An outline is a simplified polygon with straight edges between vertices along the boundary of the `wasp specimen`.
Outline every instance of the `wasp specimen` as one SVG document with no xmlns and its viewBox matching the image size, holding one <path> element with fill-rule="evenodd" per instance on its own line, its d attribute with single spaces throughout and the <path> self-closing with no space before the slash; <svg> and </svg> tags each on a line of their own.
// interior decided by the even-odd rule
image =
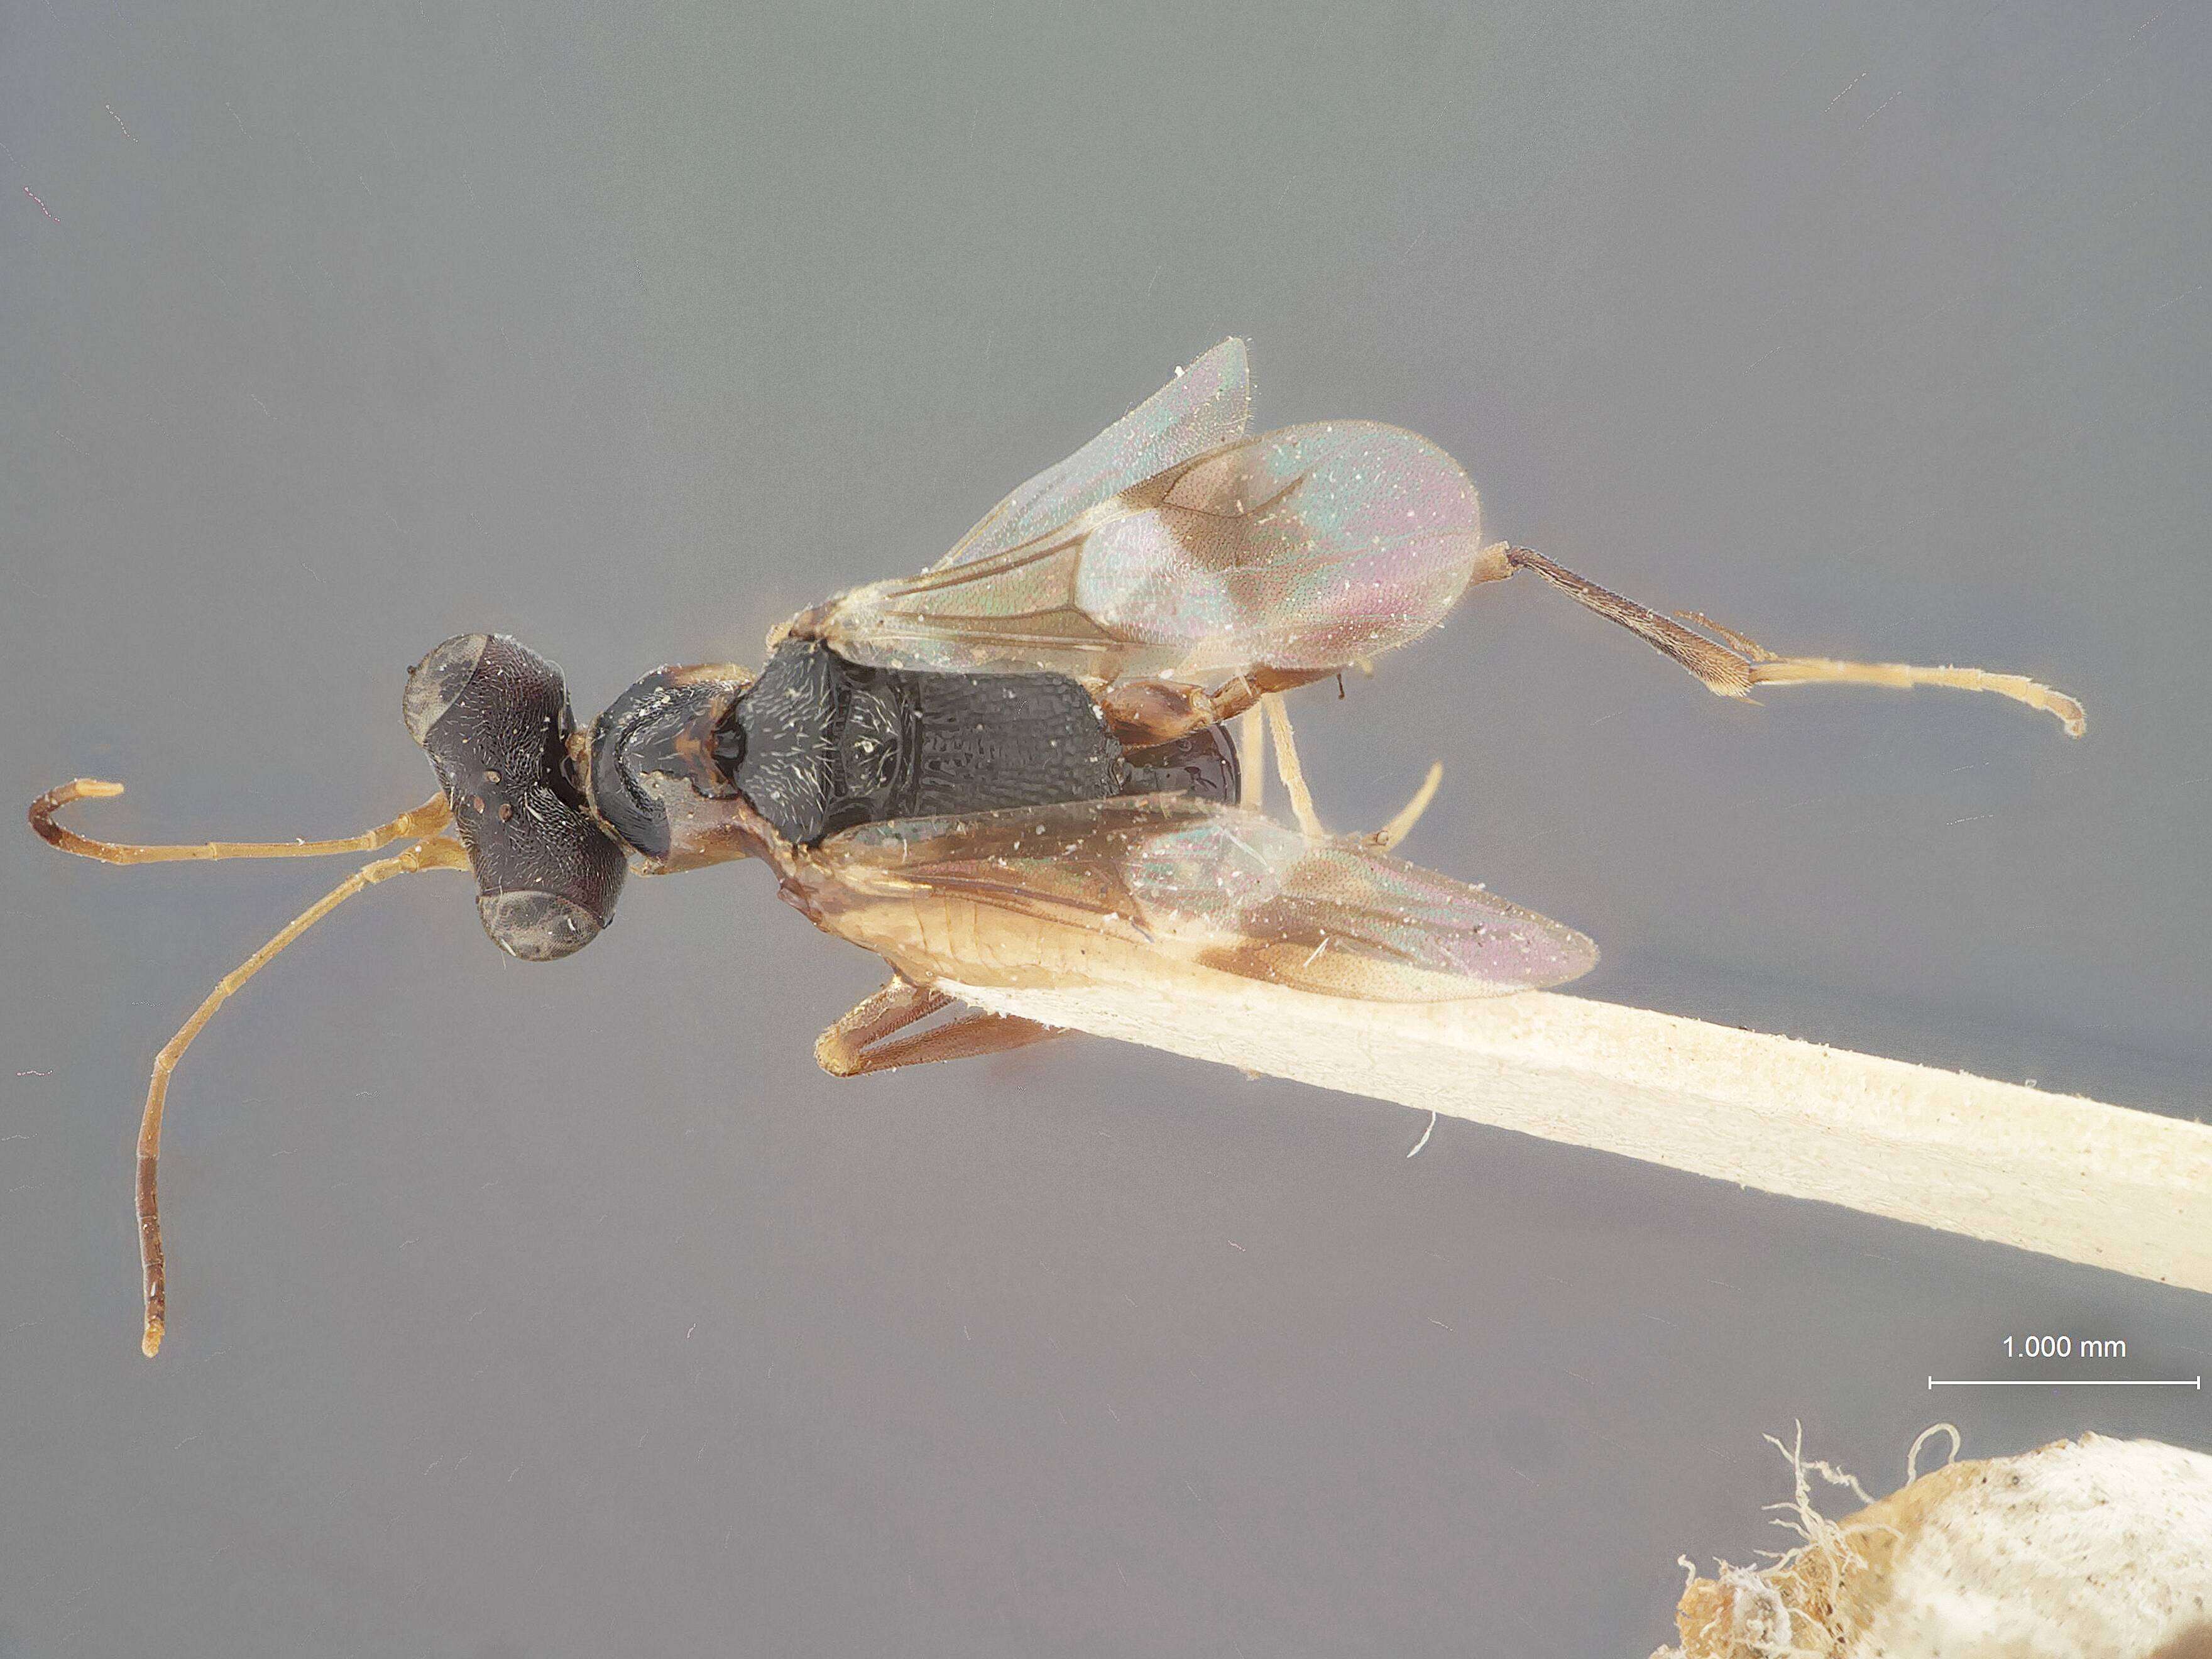
<svg viewBox="0 0 2212 1659">
<path fill-rule="evenodd" d="M 342 841 L 158 847 L 94 842 L 52 822 L 58 806 L 122 786 L 82 779 L 47 793 L 30 810 L 37 833 L 64 850 L 112 862 L 319 855 L 410 844 L 360 868 L 220 982 L 155 1060 L 138 1142 L 137 1199 L 149 1356 L 165 1330 L 166 1282 L 155 1180 L 167 1080 L 183 1051 L 222 1001 L 295 938 L 349 896 L 390 877 L 440 867 L 471 870 L 484 929 L 512 957 L 544 962 L 577 951 L 609 924 L 627 871 L 659 875 L 747 857 L 768 865 L 784 898 L 819 927 L 884 957 L 890 980 L 821 1035 L 817 1058 L 840 1077 L 1004 1050 L 1057 1035 L 1034 1022 L 974 1012 L 923 1024 L 957 1000 L 946 988 L 1084 983 L 1105 963 L 1197 996 L 1217 976 L 1261 980 L 1330 998 L 1443 1002 L 1553 986 L 1587 972 L 1597 953 L 1583 935 L 1480 890 L 1389 856 L 1437 782 L 1374 835 L 1329 837 L 1315 819 L 1277 693 L 1340 674 L 1431 629 L 1470 588 L 1528 569 L 1668 655 L 1718 695 L 1743 698 L 1759 685 L 1833 683 L 1995 690 L 2085 730 L 2079 703 L 2021 675 L 1775 654 L 1694 613 L 1663 617 L 1522 548 L 1483 540 L 1474 486 L 1445 452 L 1408 431 L 1363 421 L 1298 425 L 1251 437 L 1246 348 L 1232 337 L 1084 447 L 1002 500 L 949 554 L 920 574 L 853 588 L 778 627 L 758 675 L 729 664 L 661 668 L 639 680 L 586 730 L 575 728 L 560 671 L 514 639 L 477 632 L 445 641 L 409 672 L 403 717 L 438 773 L 439 795 L 374 830 Z M 1298 827 L 1278 824 L 1258 809 L 1263 706 Z M 1243 716 L 1244 762 L 1227 724 Z"/>
</svg>

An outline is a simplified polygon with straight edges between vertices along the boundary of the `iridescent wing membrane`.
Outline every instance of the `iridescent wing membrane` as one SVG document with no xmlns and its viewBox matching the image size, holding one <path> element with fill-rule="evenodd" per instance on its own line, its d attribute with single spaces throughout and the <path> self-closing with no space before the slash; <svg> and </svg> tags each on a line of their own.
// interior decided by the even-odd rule
<svg viewBox="0 0 2212 1659">
<path fill-rule="evenodd" d="M 1229 339 L 1073 456 L 1007 495 L 939 562 L 921 574 L 852 589 L 790 624 L 852 660 L 880 667 L 975 672 L 1059 672 L 1101 688 L 1147 678 L 1207 687 L 1261 668 L 1318 676 L 1413 639 L 1439 621 L 1481 565 L 1483 550 L 1474 487 L 1448 454 L 1412 433 L 1371 422 L 1310 423 L 1248 438 L 1249 381 L 1243 343 Z M 1358 838 L 1315 840 L 1237 807 L 1179 796 L 1152 796 L 872 825 L 829 839 L 803 860 L 806 906 L 825 927 L 884 956 L 916 984 L 1029 985 L 1097 977 L 1115 957 L 1122 972 L 1196 988 L 1206 969 L 1346 999 L 1402 1002 L 1450 1001 L 1558 984 L 1588 971 L 1596 951 L 1583 935 L 1476 888 L 1391 859 Z"/>
<path fill-rule="evenodd" d="M 1317 422 L 1248 438 L 1249 385 L 1243 343 L 1227 340 L 1072 457 L 1012 492 L 938 564 L 919 575 L 856 587 L 793 621 L 793 631 L 823 640 L 848 659 L 882 667 L 990 672 L 1051 670 L 1099 684 L 1148 677 L 1205 685 L 1260 667 L 1311 675 L 1330 672 L 1414 638 L 1434 625 L 1466 587 L 1483 554 L 1476 491 L 1452 458 L 1415 434 L 1368 422 Z"/>
<path fill-rule="evenodd" d="M 1146 978 L 1188 983 L 1187 969 L 1206 969 L 1340 998 L 1389 1002 L 1450 1001 L 1556 985 L 1588 972 L 1597 952 L 1583 935 L 1481 890 L 1386 856 L 1352 836 L 1315 842 L 1252 811 L 1184 796 L 1148 795 L 952 817 L 900 820 L 863 827 L 822 844 L 810 887 L 824 925 L 888 958 L 915 981 L 1017 986 L 1094 978 L 1114 955 Z"/>
</svg>

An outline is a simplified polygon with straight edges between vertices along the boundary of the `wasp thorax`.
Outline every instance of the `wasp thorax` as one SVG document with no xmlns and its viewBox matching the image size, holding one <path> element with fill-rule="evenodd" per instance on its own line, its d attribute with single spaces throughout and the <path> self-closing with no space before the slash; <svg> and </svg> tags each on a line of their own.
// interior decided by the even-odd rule
<svg viewBox="0 0 2212 1659">
<path fill-rule="evenodd" d="M 550 960 L 570 954 L 591 941 L 609 921 L 626 871 L 622 849 L 599 826 L 588 810 L 567 750 L 573 722 L 562 676 L 553 664 L 507 636 L 480 633 L 458 636 L 438 646 L 410 672 L 402 708 L 410 731 L 435 766 L 479 884 L 478 912 L 487 932 L 501 949 L 522 960 Z"/>
<path fill-rule="evenodd" d="M 637 868 L 647 873 L 660 873 L 746 854 L 747 809 L 732 780 L 732 769 L 743 753 L 743 736 L 732 711 L 751 677 L 731 664 L 657 670 L 632 685 L 595 721 L 589 745 L 588 799 L 600 821 L 630 851 Z"/>
</svg>

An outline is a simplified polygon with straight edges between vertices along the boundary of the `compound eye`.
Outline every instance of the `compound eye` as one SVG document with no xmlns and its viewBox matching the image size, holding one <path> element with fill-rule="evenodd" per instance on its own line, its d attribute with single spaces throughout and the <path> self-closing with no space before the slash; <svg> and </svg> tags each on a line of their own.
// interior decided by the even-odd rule
<svg viewBox="0 0 2212 1659">
<path fill-rule="evenodd" d="M 573 899 L 544 890 L 521 890 L 479 896 L 479 915 L 489 935 L 506 953 L 525 962 L 555 961 L 583 948 L 601 931 L 601 921 Z"/>
<path fill-rule="evenodd" d="M 409 672 L 402 710 L 410 733 L 417 743 L 427 747 L 429 732 L 463 694 L 477 673 L 493 637 L 486 633 L 459 635 L 442 642 Z"/>
</svg>

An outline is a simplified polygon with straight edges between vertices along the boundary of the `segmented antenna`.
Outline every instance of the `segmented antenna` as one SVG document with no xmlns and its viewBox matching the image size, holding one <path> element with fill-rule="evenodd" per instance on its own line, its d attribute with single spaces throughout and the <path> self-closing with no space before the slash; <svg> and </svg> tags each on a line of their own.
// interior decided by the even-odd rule
<svg viewBox="0 0 2212 1659">
<path fill-rule="evenodd" d="M 147 845 L 106 842 L 81 836 L 52 822 L 53 812 L 76 799 L 115 798 L 125 792 L 121 783 L 79 778 L 45 793 L 29 808 L 30 825 L 46 841 L 64 851 L 113 864 L 204 860 L 318 856 L 375 850 L 399 839 L 418 838 L 404 852 L 363 866 L 297 917 L 218 983 L 155 1057 L 137 1146 L 136 1206 L 141 1247 L 144 1316 L 142 1350 L 149 1358 L 157 1354 L 166 1328 L 166 1276 L 157 1187 L 161 1127 L 168 1080 L 185 1050 L 223 1003 L 273 958 L 338 905 L 367 888 L 394 876 L 440 868 L 468 868 L 468 855 L 459 842 L 444 830 L 452 815 L 443 795 L 357 836 L 330 841 L 263 843 L 213 842 L 187 845 Z"/>
</svg>

